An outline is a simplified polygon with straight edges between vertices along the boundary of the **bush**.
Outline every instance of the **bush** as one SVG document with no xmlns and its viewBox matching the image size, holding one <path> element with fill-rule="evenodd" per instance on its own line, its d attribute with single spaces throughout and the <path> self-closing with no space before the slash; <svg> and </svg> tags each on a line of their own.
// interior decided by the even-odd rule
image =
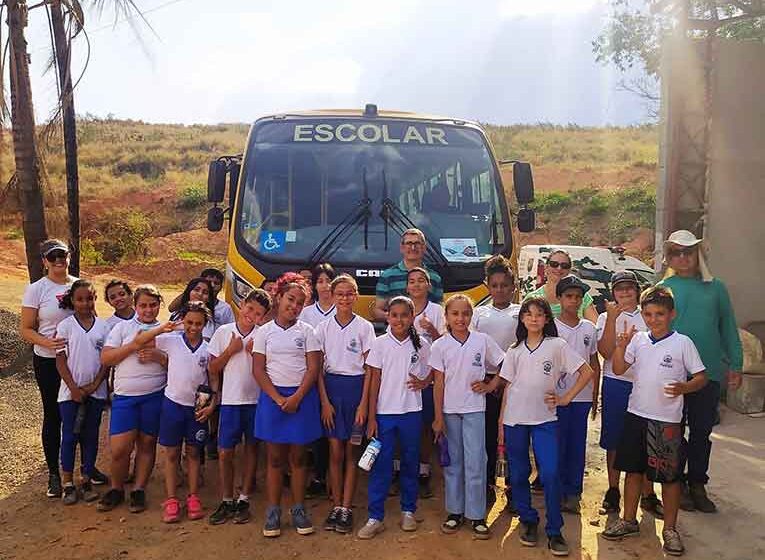
<svg viewBox="0 0 765 560">
<path fill-rule="evenodd" d="M 609 208 L 609 203 L 605 196 L 599 194 L 595 194 L 586 201 L 583 210 L 584 215 L 592 216 L 605 214 Z"/>
<path fill-rule="evenodd" d="M 89 238 L 82 238 L 80 246 L 80 257 L 83 265 L 104 265 L 106 262 L 101 252 L 96 249 L 93 240 Z"/>
<path fill-rule="evenodd" d="M 16 240 L 23 239 L 23 231 L 16 227 L 11 227 L 5 234 L 5 240 Z"/>
<path fill-rule="evenodd" d="M 130 210 L 126 212 L 113 211 L 106 214 L 99 220 L 97 229 L 100 236 L 93 241 L 95 250 L 102 255 L 105 262 L 112 264 L 117 264 L 124 258 L 129 257 L 133 258 L 146 256 L 147 252 L 146 242 L 152 231 L 151 223 L 147 215 L 137 210 Z"/>
<path fill-rule="evenodd" d="M 548 193 L 541 193 L 535 196 L 535 200 L 533 204 L 534 208 L 541 213 L 547 213 L 561 210 L 572 204 L 572 198 L 569 194 L 554 192 Z"/>
<path fill-rule="evenodd" d="M 201 185 L 192 185 L 185 188 L 181 193 L 178 202 L 178 206 L 183 209 L 193 210 L 205 205 L 207 201 L 207 188 Z"/>
<path fill-rule="evenodd" d="M 163 176 L 165 172 L 165 165 L 161 162 L 147 155 L 134 155 L 126 159 L 118 162 L 113 167 L 113 173 L 118 176 L 129 173 L 137 174 L 146 180 L 155 180 Z"/>
</svg>

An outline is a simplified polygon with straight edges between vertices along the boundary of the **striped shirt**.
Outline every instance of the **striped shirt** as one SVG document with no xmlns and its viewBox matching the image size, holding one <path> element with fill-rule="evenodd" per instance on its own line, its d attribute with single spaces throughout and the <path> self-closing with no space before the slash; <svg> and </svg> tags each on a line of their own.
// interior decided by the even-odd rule
<svg viewBox="0 0 765 560">
<path fill-rule="evenodd" d="M 376 285 L 376 297 L 382 299 L 388 300 L 396 296 L 405 295 L 407 283 L 408 270 L 402 261 L 383 271 Z M 441 276 L 437 273 L 423 264 L 422 266 L 428 273 L 430 277 L 431 286 L 428 297 L 430 301 L 439 304 L 443 301 L 443 289 Z"/>
</svg>

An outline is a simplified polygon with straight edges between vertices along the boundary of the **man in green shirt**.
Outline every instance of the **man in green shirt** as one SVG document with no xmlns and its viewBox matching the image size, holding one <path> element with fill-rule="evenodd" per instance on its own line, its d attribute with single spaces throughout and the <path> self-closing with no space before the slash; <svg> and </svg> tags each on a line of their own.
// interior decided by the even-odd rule
<svg viewBox="0 0 765 560">
<path fill-rule="evenodd" d="M 705 486 L 709 479 L 707 474 L 711 449 L 710 435 L 716 420 L 720 396 L 720 385 L 726 376 L 731 388 L 737 388 L 741 382 L 741 370 L 743 366 L 743 355 L 734 312 L 727 289 L 720 279 L 712 277 L 706 265 L 700 244 L 702 240 L 687 230 L 678 230 L 670 235 L 665 244 L 665 260 L 675 274 L 664 279 L 661 283 L 672 290 L 677 314 L 672 326 L 674 330 L 691 338 L 699 352 L 705 367 L 709 383 L 699 391 L 685 395 L 685 423 L 688 427 L 687 469 L 686 480 L 688 485 L 684 492 L 681 508 L 685 510 L 697 510 L 707 513 L 716 512 L 716 507 L 706 494 Z"/>
</svg>

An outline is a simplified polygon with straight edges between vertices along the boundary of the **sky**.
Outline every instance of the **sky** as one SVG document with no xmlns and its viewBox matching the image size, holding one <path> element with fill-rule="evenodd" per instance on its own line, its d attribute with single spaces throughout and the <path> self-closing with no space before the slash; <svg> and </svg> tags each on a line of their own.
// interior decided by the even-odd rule
<svg viewBox="0 0 765 560">
<path fill-rule="evenodd" d="M 76 113 L 159 122 L 197 123 L 250 122 L 263 115 L 298 109 L 360 107 L 375 102 L 380 108 L 415 111 L 498 124 L 547 122 L 588 126 L 637 124 L 649 120 L 641 100 L 617 87 L 621 75 L 612 67 L 595 63 L 591 43 L 602 27 L 608 10 L 605 0 L 228 0 L 136 0 L 154 31 L 136 20 L 115 22 L 112 14 L 85 13 L 91 56 L 76 92 Z M 28 36 L 33 72 L 33 91 L 39 121 L 46 117 L 55 102 L 55 81 L 41 72 L 50 55 L 47 21 L 43 10 L 33 10 Z M 87 52 L 86 42 L 80 37 L 74 47 L 75 77 L 82 71 Z"/>
</svg>

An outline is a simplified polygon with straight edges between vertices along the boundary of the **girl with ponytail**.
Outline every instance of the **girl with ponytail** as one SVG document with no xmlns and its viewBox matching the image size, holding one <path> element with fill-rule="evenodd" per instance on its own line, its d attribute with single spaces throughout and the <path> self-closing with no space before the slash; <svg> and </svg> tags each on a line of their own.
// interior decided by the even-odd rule
<svg viewBox="0 0 765 560">
<path fill-rule="evenodd" d="M 388 316 L 389 331 L 373 341 L 366 361 L 371 377 L 368 413 L 367 435 L 378 439 L 381 444 L 381 449 L 370 474 L 368 489 L 369 503 L 369 519 L 357 535 L 362 539 L 371 539 L 383 530 L 384 506 L 392 480 L 394 452 L 397 442 L 400 450 L 400 478 L 401 528 L 405 531 L 415 531 L 417 526 L 414 516 L 416 510 L 418 493 L 418 469 L 422 423 L 422 389 L 431 383 L 428 368 L 430 344 L 418 335 L 413 325 L 415 308 L 409 297 L 399 296 L 390 300 Z"/>
</svg>

